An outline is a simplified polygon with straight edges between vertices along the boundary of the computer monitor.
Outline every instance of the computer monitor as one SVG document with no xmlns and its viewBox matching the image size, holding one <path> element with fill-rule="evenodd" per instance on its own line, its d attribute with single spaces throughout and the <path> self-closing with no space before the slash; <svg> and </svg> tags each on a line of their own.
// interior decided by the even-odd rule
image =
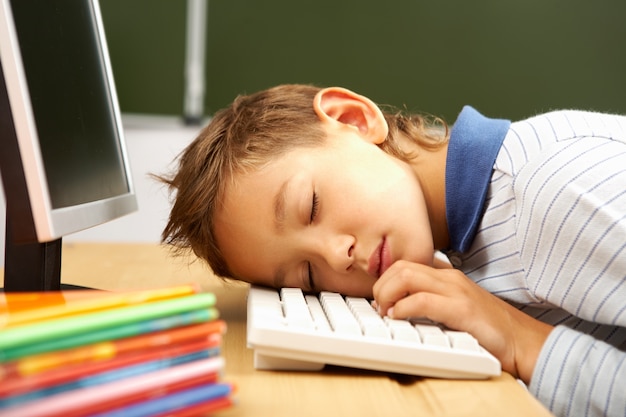
<svg viewBox="0 0 626 417">
<path fill-rule="evenodd" d="M 2 79 L 0 83 L 0 166 L 6 202 L 6 232 L 4 291 L 60 290 L 61 241 L 64 236 L 111 220 L 137 210 L 137 205 L 127 158 L 120 115 L 98 0 L 0 0 L 0 55 Z"/>
</svg>

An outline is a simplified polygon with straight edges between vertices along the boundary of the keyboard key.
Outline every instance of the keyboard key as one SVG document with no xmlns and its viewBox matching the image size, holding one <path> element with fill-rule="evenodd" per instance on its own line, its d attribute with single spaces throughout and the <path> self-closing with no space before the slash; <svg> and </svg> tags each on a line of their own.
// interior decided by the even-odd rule
<svg viewBox="0 0 626 417">
<path fill-rule="evenodd" d="M 414 327 L 410 322 L 406 320 L 402 320 L 390 319 L 389 317 L 385 317 L 385 321 L 391 332 L 393 339 L 408 342 L 417 343 L 421 343 L 420 335 Z"/>
<path fill-rule="evenodd" d="M 425 345 L 437 346 L 442 347 L 450 347 L 449 339 L 446 335 L 438 326 L 427 324 L 415 324 L 414 326 L 419 333 L 420 333 L 421 339 Z"/>
<path fill-rule="evenodd" d="M 284 317 L 280 297 L 277 291 L 269 289 L 259 289 L 258 293 L 255 293 L 255 302 L 250 305 L 251 315 L 254 320 L 264 324 L 284 324 Z"/>
<path fill-rule="evenodd" d="M 360 325 L 350 311 L 343 298 L 340 294 L 327 292 L 322 292 L 320 295 L 321 304 L 329 320 L 333 329 L 337 333 L 344 333 L 350 335 L 362 335 Z"/>
<path fill-rule="evenodd" d="M 372 307 L 370 303 L 365 298 L 346 297 L 345 301 L 356 318 L 361 328 L 362 333 L 367 337 L 391 338 L 390 332 L 382 318 Z"/>
<path fill-rule="evenodd" d="M 316 330 L 320 331 L 322 333 L 328 333 L 332 332 L 332 330 L 325 313 L 324 312 L 319 300 L 317 296 L 311 295 L 307 295 L 305 298 L 315 325 Z"/>
<path fill-rule="evenodd" d="M 283 288 L 281 291 L 281 296 L 283 304 L 283 308 L 288 326 L 295 326 L 309 329 L 314 327 L 314 323 L 303 294 L 300 289 L 292 288 Z"/>
<path fill-rule="evenodd" d="M 447 330 L 445 332 L 449 339 L 453 348 L 457 349 L 461 349 L 469 351 L 480 352 L 481 350 L 480 346 L 477 340 L 472 336 L 468 333 L 464 332 L 451 331 Z"/>
</svg>

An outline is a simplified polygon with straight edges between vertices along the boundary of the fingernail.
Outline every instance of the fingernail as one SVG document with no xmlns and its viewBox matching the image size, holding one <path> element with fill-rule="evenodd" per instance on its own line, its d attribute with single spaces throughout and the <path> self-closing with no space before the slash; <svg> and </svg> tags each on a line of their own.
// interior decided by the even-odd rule
<svg viewBox="0 0 626 417">
<path fill-rule="evenodd" d="M 388 317 L 393 319 L 394 317 L 393 318 L 394 311 L 394 307 L 392 307 L 387 310 L 387 315 Z"/>
</svg>

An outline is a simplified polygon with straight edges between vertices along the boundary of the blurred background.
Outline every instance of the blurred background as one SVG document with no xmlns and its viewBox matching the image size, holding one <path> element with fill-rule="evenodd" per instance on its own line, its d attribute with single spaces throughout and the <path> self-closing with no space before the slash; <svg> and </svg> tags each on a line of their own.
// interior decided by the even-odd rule
<svg viewBox="0 0 626 417">
<path fill-rule="evenodd" d="M 487 116 L 517 120 L 556 108 L 576 108 L 626 114 L 626 2 L 622 0 L 526 0 L 522 1 L 490 0 L 475 1 L 371 0 L 100 0 L 139 206 L 139 212 L 66 238 L 64 242 L 81 241 L 105 241 L 158 242 L 169 211 L 168 192 L 148 175 L 152 173 L 164 173 L 174 167 L 170 163 L 192 139 L 215 111 L 229 104 L 237 94 L 249 93 L 283 83 L 309 83 L 321 86 L 337 85 L 353 89 L 379 103 L 437 115 L 452 123 L 463 105 L 470 104 Z M 0 265 L 4 254 L 4 201 L 0 191 Z"/>
<path fill-rule="evenodd" d="M 555 108 L 573 107 L 626 114 L 626 3 L 622 0 L 529 0 L 519 1 L 485 0 L 476 1 L 370 0 L 208 0 L 206 15 L 206 55 L 204 111 L 207 116 L 229 103 L 239 93 L 249 93 L 281 83 L 313 83 L 321 86 L 338 85 L 353 89 L 377 102 L 434 114 L 453 122 L 463 104 L 471 104 L 488 116 L 517 119 Z M 178 0 L 100 0 L 121 105 L 123 112 L 177 115 L 183 113 L 186 2 Z"/>
</svg>

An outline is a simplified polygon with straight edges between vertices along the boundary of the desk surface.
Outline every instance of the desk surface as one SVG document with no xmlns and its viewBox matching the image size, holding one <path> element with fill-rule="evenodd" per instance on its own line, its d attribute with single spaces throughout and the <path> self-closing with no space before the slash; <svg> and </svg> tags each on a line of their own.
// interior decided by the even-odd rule
<svg viewBox="0 0 626 417">
<path fill-rule="evenodd" d="M 172 257 L 165 248 L 149 244 L 65 244 L 63 255 L 63 282 L 106 290 L 119 291 L 174 285 L 184 283 L 197 283 L 202 289 L 216 293 L 221 317 L 227 321 L 228 329 L 222 349 L 226 362 L 224 379 L 235 384 L 237 405 L 218 414 L 225 417 L 248 416 L 392 416 L 396 417 L 407 416 L 547 416 L 551 415 L 509 374 L 485 381 L 460 381 L 410 377 L 336 367 L 313 373 L 256 371 L 252 364 L 252 351 L 246 347 L 245 323 L 247 285 L 240 283 L 225 283 L 214 276 L 198 262 L 190 263 L 188 259 Z"/>
</svg>

